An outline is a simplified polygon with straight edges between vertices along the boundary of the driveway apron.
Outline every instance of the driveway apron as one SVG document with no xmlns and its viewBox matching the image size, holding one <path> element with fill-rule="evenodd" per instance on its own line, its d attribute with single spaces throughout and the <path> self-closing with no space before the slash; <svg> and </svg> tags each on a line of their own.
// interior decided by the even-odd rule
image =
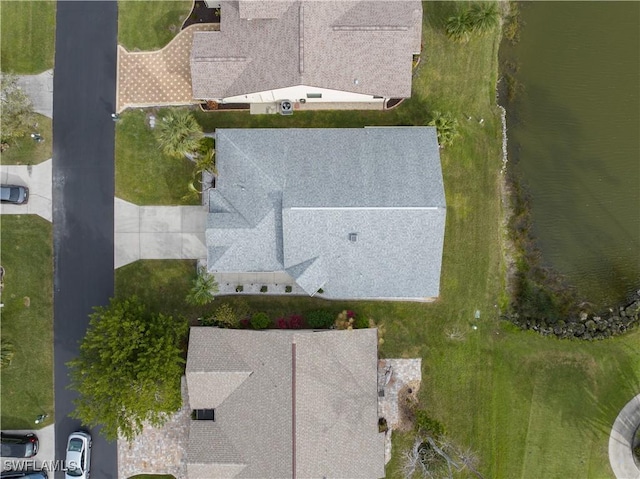
<svg viewBox="0 0 640 479">
<path fill-rule="evenodd" d="M 115 111 L 117 27 L 117 1 L 70 1 L 57 3 L 56 46 L 53 110 L 53 189 L 52 193 L 54 241 L 54 357 L 56 428 L 56 459 L 64 460 L 67 436 L 82 427 L 79 421 L 69 418 L 76 394 L 67 388 L 69 381 L 66 363 L 78 355 L 79 343 L 87 329 L 88 317 L 94 306 L 107 304 L 114 291 L 113 245 L 114 211 L 114 126 L 110 114 Z M 116 443 L 108 443 L 93 429 L 92 477 L 99 479 L 115 479 L 117 475 Z M 63 473 L 58 471 L 54 477 L 62 479 Z"/>
</svg>

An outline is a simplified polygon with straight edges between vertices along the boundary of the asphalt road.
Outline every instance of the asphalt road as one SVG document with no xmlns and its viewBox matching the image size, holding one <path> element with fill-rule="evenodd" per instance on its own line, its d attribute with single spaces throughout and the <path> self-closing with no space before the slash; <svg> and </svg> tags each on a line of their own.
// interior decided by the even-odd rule
<svg viewBox="0 0 640 479">
<path fill-rule="evenodd" d="M 114 290 L 114 125 L 110 116 L 115 108 L 117 27 L 117 3 L 113 1 L 58 1 L 57 6 L 56 43 L 53 110 L 53 193 L 54 269 L 54 349 L 56 448 L 56 459 L 64 460 L 67 436 L 82 425 L 68 416 L 73 409 L 74 393 L 67 388 L 69 381 L 65 363 L 77 355 L 79 343 L 88 326 L 88 316 L 95 305 L 106 305 Z M 116 443 L 107 443 L 96 431 L 92 431 L 93 441 L 91 476 L 96 479 L 117 479 Z M 57 472 L 55 478 L 63 478 L 63 473 Z"/>
</svg>

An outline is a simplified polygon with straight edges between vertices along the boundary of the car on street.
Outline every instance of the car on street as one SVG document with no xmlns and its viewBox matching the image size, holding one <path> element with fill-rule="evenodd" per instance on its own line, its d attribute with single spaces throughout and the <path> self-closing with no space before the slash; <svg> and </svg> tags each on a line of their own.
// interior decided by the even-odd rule
<svg viewBox="0 0 640 479">
<path fill-rule="evenodd" d="M 5 471 L 0 474 L 0 479 L 48 479 L 48 475 L 46 471 Z"/>
<path fill-rule="evenodd" d="M 27 458 L 33 457 L 37 454 L 39 444 L 37 436 L 33 433 L 23 434 L 10 434 L 0 433 L 0 451 L 2 457 Z"/>
<path fill-rule="evenodd" d="M 89 479 L 90 475 L 90 465 L 92 441 L 91 436 L 87 433 L 83 431 L 76 431 L 69 436 L 66 450 L 65 469 L 65 479 Z"/>
<path fill-rule="evenodd" d="M 12 185 L 6 185 L 2 184 L 4 185 L 0 185 L 0 201 L 3 203 L 21 204 L 25 204 L 28 202 L 29 194 L 29 190 L 26 186 Z"/>
</svg>

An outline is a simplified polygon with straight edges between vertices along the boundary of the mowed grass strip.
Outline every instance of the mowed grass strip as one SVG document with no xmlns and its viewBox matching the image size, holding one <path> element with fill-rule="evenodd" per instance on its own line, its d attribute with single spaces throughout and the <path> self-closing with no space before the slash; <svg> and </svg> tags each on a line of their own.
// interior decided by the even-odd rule
<svg viewBox="0 0 640 479">
<path fill-rule="evenodd" d="M 124 112 L 116 126 L 115 179 L 115 189 L 116 197 L 141 205 L 162 205 L 199 204 L 199 197 L 189 195 L 188 185 L 192 179 L 194 164 L 186 158 L 170 158 L 160 151 L 152 130 L 148 125 L 146 113 L 138 110 Z"/>
<path fill-rule="evenodd" d="M 52 120 L 43 115 L 36 114 L 38 126 L 34 131 L 42 136 L 43 142 L 37 142 L 28 135 L 19 139 L 10 145 L 4 152 L 0 153 L 0 164 L 7 165 L 32 165 L 37 164 L 52 158 Z"/>
<path fill-rule="evenodd" d="M 118 40 L 128 51 L 147 51 L 161 49 L 180 31 L 182 24 L 189 14 L 193 3 L 189 0 L 173 1 L 119 1 L 118 6 Z"/>
<path fill-rule="evenodd" d="M 55 44 L 55 28 L 56 2 L 52 0 L 24 1 L 17 1 L 1 0 L 0 5 L 0 66 L 3 72 L 12 72 L 18 74 L 35 74 L 53 68 Z"/>
<path fill-rule="evenodd" d="M 379 350 L 383 357 L 423 357 L 422 406 L 445 425 L 449 436 L 459 445 L 472 447 L 480 459 L 479 470 L 484 477 L 512 479 L 549 477 L 602 479 L 612 477 L 607 454 L 609 429 L 620 408 L 640 390 L 640 331 L 602 343 L 561 341 L 518 330 L 500 319 L 500 310 L 506 303 L 503 251 L 503 212 L 500 199 L 501 125 L 495 98 L 499 37 L 498 32 L 460 44 L 452 43 L 442 31 L 442 23 L 457 8 L 454 3 L 428 2 L 424 4 L 423 55 L 414 83 L 413 97 L 396 109 L 388 112 L 295 112 L 292 117 L 223 112 L 196 113 L 207 132 L 215 128 L 306 127 L 361 127 L 367 125 L 425 125 L 432 110 L 452 113 L 458 120 L 461 135 L 452 146 L 441 151 L 447 206 L 447 221 L 439 301 L 431 304 L 380 302 L 331 303 L 310 298 L 272 297 L 219 298 L 213 303 L 246 301 L 256 311 L 266 311 L 272 318 L 322 307 L 353 310 L 384 325 L 384 343 Z M 181 274 L 182 262 L 150 263 L 138 262 L 116 272 L 118 284 L 128 283 L 127 292 L 138 291 L 158 308 L 178 309 L 196 269 L 192 262 L 183 280 L 174 279 L 184 290 L 171 292 L 166 288 L 154 296 L 143 272 L 155 278 Z M 412 435 L 394 434 L 393 458 L 387 469 L 387 477 L 401 477 L 402 449 L 411 444 Z M 198 310 L 188 310 L 188 316 L 198 317 Z M 136 275 L 137 281 L 128 281 L 123 277 Z"/>
<path fill-rule="evenodd" d="M 1 386 L 1 419 L 3 429 L 34 429 L 34 421 L 39 414 L 48 413 L 50 418 L 39 427 L 49 424 L 53 419 L 53 308 L 52 285 L 53 279 L 52 224 L 35 215 L 1 215 L 0 220 L 0 264 L 6 269 L 1 301 L 5 305 L 0 311 L 2 321 L 0 328 L 2 339 L 10 342 L 16 350 L 11 365 L 0 370 Z"/>
</svg>

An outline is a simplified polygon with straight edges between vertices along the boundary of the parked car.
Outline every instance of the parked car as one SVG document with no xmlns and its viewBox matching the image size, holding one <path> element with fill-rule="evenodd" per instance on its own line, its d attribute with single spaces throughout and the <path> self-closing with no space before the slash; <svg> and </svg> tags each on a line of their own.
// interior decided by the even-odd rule
<svg viewBox="0 0 640 479">
<path fill-rule="evenodd" d="M 67 443 L 65 464 L 66 468 L 65 475 L 65 479 L 74 479 L 78 478 L 85 479 L 89 479 L 90 475 L 90 463 L 92 442 L 91 437 L 88 433 L 81 431 L 77 431 L 70 435 Z"/>
<path fill-rule="evenodd" d="M 1 433 L 1 445 L 0 450 L 2 457 L 30 458 L 37 455 L 39 443 L 36 435 L 32 433 L 26 434 L 9 434 Z"/>
<path fill-rule="evenodd" d="M 0 201 L 4 203 L 22 204 L 26 204 L 28 202 L 29 194 L 29 190 L 26 186 L 10 185 L 0 185 Z"/>
<path fill-rule="evenodd" d="M 0 479 L 48 479 L 48 475 L 46 471 L 42 470 L 43 471 L 5 471 L 0 474 Z"/>
</svg>

